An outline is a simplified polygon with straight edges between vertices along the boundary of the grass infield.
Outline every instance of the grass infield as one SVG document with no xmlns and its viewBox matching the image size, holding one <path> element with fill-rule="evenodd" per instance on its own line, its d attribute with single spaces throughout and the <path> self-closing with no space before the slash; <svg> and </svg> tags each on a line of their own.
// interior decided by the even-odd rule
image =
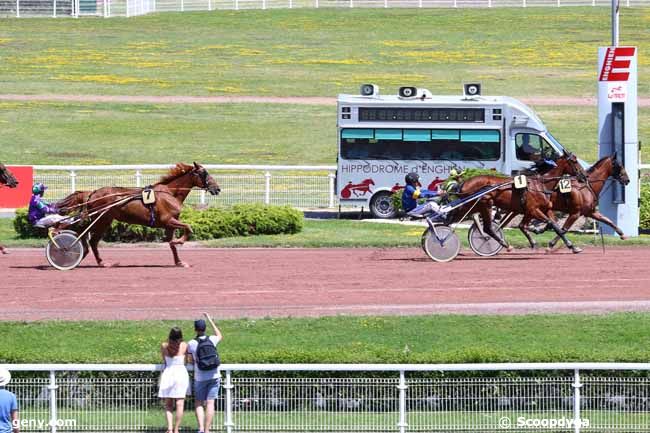
<svg viewBox="0 0 650 433">
<path fill-rule="evenodd" d="M 462 80 L 481 80 L 487 93 L 517 96 L 594 96 L 597 47 L 610 44 L 610 8 L 604 7 L 518 8 L 480 9 L 301 9 L 162 13 L 126 19 L 36 19 L 4 20 L 0 33 L 0 82 L 13 93 L 207 95 L 216 94 L 327 96 L 357 91 L 360 83 L 373 82 L 385 89 L 411 84 L 429 87 L 434 93 L 459 93 Z M 621 45 L 637 45 L 641 53 L 647 52 L 650 36 L 647 30 L 649 8 L 621 8 Z M 649 94 L 649 81 L 642 78 L 648 71 L 648 57 L 639 55 L 639 95 Z"/>
<path fill-rule="evenodd" d="M 633 313 L 602 315 L 465 316 L 459 315 L 361 317 L 287 318 L 216 320 L 225 336 L 219 351 L 224 363 L 430 363 L 603 361 L 648 362 L 647 349 L 650 344 L 650 314 Z M 160 362 L 159 345 L 173 326 L 181 326 L 186 339 L 192 338 L 192 320 L 172 321 L 26 322 L 0 322 L 0 334 L 8 344 L 0 345 L 0 363 L 156 363 Z"/>
<path fill-rule="evenodd" d="M 266 235 L 225 238 L 199 242 L 204 246 L 213 247 L 300 247 L 314 248 L 331 247 L 353 248 L 358 247 L 420 247 L 420 239 L 425 227 L 421 226 L 383 223 L 351 220 L 311 220 L 307 219 L 301 233 L 290 235 Z M 17 239 L 11 219 L 0 219 L 0 243 L 10 247 L 44 247 L 47 239 Z M 604 236 L 605 245 L 628 246 L 650 246 L 650 236 L 643 235 L 622 242 L 618 237 Z M 572 233 L 568 237 L 578 246 L 601 246 L 601 238 L 592 234 L 582 234 Z M 509 229 L 506 233 L 508 241 L 517 248 L 528 248 L 528 242 L 518 229 Z M 553 237 L 551 233 L 534 236 L 541 248 Z M 461 228 L 456 231 L 464 247 L 468 249 L 467 230 Z M 111 243 L 102 243 L 103 246 Z"/>
</svg>

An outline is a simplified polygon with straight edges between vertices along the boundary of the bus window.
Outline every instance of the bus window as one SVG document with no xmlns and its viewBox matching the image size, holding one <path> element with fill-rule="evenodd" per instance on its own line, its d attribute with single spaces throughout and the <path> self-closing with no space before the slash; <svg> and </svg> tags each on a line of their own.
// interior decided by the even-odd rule
<svg viewBox="0 0 650 433">
<path fill-rule="evenodd" d="M 343 159 L 375 159 L 406 160 L 437 160 L 446 159 L 458 161 L 469 160 L 498 160 L 500 156 L 500 132 L 496 130 L 461 130 L 457 129 L 443 130 L 415 129 L 343 129 L 341 133 L 341 155 Z"/>
<path fill-rule="evenodd" d="M 515 136 L 515 146 L 517 159 L 525 161 L 535 161 L 543 158 L 548 159 L 553 159 L 558 156 L 552 146 L 542 137 L 536 134 L 528 133 L 517 133 Z"/>
</svg>

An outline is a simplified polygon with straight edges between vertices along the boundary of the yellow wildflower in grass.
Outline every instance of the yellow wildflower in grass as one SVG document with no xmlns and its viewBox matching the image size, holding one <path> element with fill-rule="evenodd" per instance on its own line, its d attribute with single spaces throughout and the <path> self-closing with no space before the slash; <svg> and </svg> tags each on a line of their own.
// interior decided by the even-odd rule
<svg viewBox="0 0 650 433">
<path fill-rule="evenodd" d="M 162 48 L 167 46 L 167 43 L 163 42 L 148 42 L 142 41 L 144 42 L 131 42 L 126 44 L 126 47 L 130 49 L 157 49 Z"/>
<path fill-rule="evenodd" d="M 213 93 L 240 94 L 243 93 L 243 89 L 241 87 L 233 86 L 226 86 L 222 87 L 206 87 L 205 89 L 210 92 Z"/>
<path fill-rule="evenodd" d="M 426 48 L 428 49 L 434 46 L 439 46 L 439 42 L 433 41 L 417 41 L 395 40 L 387 40 L 385 41 L 381 41 L 381 44 L 388 47 L 403 48 Z"/>
<path fill-rule="evenodd" d="M 264 51 L 260 50 L 245 48 L 240 48 L 238 51 L 238 55 L 243 56 L 255 56 L 259 55 L 266 54 Z"/>
<path fill-rule="evenodd" d="M 306 65 L 371 65 L 374 63 L 372 61 L 363 59 L 307 59 L 303 60 L 289 59 L 271 59 L 264 62 L 268 64 L 287 65 L 292 64 L 301 65 L 299 64 Z"/>
<path fill-rule="evenodd" d="M 171 86 L 171 84 L 162 80 L 122 76 L 98 74 L 93 75 L 57 75 L 56 77 L 52 77 L 49 79 L 72 82 L 89 82 L 101 84 L 118 84 L 122 85 L 135 84 L 150 84 L 165 88 Z"/>
<path fill-rule="evenodd" d="M 8 38 L 0 38 L 0 45 L 6 44 L 12 41 L 14 39 Z"/>
<path fill-rule="evenodd" d="M 379 74 L 369 73 L 367 74 L 353 74 L 349 77 L 351 82 L 366 83 L 380 83 L 386 85 L 404 85 L 404 83 L 430 82 L 428 76 L 420 74 L 395 74 L 387 73 Z"/>
</svg>

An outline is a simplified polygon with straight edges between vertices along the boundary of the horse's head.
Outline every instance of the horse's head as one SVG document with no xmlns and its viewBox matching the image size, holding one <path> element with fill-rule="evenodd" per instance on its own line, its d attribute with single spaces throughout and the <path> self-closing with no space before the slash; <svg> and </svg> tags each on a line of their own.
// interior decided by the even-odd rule
<svg viewBox="0 0 650 433">
<path fill-rule="evenodd" d="M 17 180 L 10 171 L 6 168 L 4 164 L 0 163 L 0 184 L 4 184 L 8 186 L 10 188 L 15 188 L 17 187 L 19 183 Z"/>
<path fill-rule="evenodd" d="M 625 186 L 629 184 L 630 180 L 628 175 L 623 165 L 618 161 L 616 152 L 610 156 L 611 161 L 612 165 L 611 176 L 612 177 L 623 185 Z"/>
<path fill-rule="evenodd" d="M 206 190 L 213 195 L 218 195 L 221 191 L 220 187 L 214 179 L 203 166 L 194 162 L 194 167 L 192 170 L 193 185 Z"/>
<path fill-rule="evenodd" d="M 584 169 L 578 160 L 575 154 L 565 151 L 563 155 L 555 160 L 559 171 L 563 174 L 567 174 L 572 176 L 576 176 L 579 181 L 584 182 L 587 180 L 587 175 Z"/>
<path fill-rule="evenodd" d="M 373 180 L 371 179 L 366 179 L 362 182 L 367 185 L 372 185 L 374 186 L 375 184 Z"/>
</svg>

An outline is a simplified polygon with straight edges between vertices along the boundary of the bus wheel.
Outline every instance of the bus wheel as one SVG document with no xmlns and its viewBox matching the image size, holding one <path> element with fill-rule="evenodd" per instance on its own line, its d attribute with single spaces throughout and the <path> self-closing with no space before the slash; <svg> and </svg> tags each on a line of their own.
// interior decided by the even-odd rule
<svg viewBox="0 0 650 433">
<path fill-rule="evenodd" d="M 370 211 L 373 217 L 377 218 L 386 219 L 393 218 L 397 216 L 397 211 L 394 206 L 392 200 L 391 193 L 387 191 L 382 191 L 375 194 L 372 198 L 370 202 Z"/>
</svg>

